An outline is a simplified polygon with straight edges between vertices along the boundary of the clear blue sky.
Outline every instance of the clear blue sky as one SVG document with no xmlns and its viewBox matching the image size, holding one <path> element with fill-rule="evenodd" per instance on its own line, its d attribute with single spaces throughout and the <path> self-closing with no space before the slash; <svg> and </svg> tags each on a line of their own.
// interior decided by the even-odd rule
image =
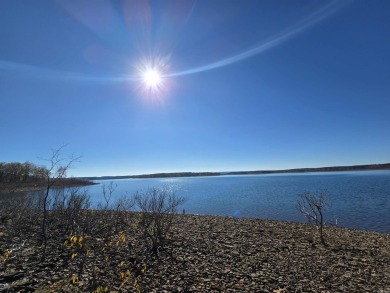
<svg viewBox="0 0 390 293">
<path fill-rule="evenodd" d="M 390 0 L 337 1 L 311 0 L 263 0 L 133 1 L 27 1 L 1 0 L 0 6 L 0 161 L 28 161 L 45 164 L 37 158 L 50 156 L 50 150 L 67 143 L 65 155 L 73 153 L 82 157 L 69 174 L 75 176 L 143 174 L 161 172 L 254 170 L 380 163 L 390 162 Z M 157 88 L 148 88 L 141 77 L 144 67 L 153 67 L 163 75 Z"/>
</svg>

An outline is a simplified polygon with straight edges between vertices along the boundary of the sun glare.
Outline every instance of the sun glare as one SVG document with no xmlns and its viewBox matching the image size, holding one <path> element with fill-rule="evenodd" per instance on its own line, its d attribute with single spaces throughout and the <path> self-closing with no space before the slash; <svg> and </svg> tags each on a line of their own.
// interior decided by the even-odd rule
<svg viewBox="0 0 390 293">
<path fill-rule="evenodd" d="M 146 87 L 150 89 L 157 88 L 161 85 L 162 81 L 162 77 L 160 73 L 155 69 L 149 69 L 144 72 L 142 77 L 143 81 L 144 82 Z"/>
<path fill-rule="evenodd" d="M 138 61 L 140 62 L 136 67 L 136 74 L 138 82 L 138 89 L 142 96 L 146 97 L 161 98 L 164 96 L 169 86 L 169 81 L 167 77 L 167 73 L 168 67 L 166 60 L 161 58 L 149 58 Z"/>
</svg>

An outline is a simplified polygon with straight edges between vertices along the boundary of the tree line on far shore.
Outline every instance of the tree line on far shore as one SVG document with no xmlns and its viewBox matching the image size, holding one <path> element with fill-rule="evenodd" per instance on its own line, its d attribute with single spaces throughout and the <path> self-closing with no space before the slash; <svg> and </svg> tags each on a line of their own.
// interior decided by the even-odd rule
<svg viewBox="0 0 390 293">
<path fill-rule="evenodd" d="M 49 174 L 49 170 L 43 166 L 39 166 L 28 161 L 23 163 L 17 162 L 12 162 L 8 163 L 4 162 L 0 162 L 0 183 L 11 183 L 32 182 L 39 182 L 45 180 Z"/>
</svg>

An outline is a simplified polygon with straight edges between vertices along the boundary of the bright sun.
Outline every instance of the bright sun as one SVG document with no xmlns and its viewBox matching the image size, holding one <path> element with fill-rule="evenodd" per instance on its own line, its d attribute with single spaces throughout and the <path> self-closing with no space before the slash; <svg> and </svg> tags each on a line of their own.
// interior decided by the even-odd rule
<svg viewBox="0 0 390 293">
<path fill-rule="evenodd" d="M 155 69 L 149 69 L 144 72 L 142 77 L 143 81 L 144 82 L 146 87 L 150 89 L 155 89 L 159 87 L 161 85 L 162 81 L 162 77 L 159 71 Z"/>
<path fill-rule="evenodd" d="M 164 59 L 158 58 L 153 59 L 148 59 L 140 60 L 139 64 L 135 67 L 136 69 L 136 75 L 139 82 L 138 86 L 138 90 L 142 93 L 143 96 L 148 97 L 159 98 L 163 96 L 166 92 L 169 84 L 167 76 L 167 71 L 168 67 Z"/>
</svg>

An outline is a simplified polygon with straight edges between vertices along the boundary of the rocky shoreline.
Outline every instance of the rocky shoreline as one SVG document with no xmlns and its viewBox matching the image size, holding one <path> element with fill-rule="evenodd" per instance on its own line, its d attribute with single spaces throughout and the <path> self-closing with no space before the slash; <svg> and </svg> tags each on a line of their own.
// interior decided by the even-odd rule
<svg viewBox="0 0 390 293">
<path fill-rule="evenodd" d="M 141 234 L 137 228 L 139 221 L 139 213 L 128 213 L 132 215 L 122 223 L 116 238 L 110 238 L 114 244 L 111 248 L 103 238 L 96 237 L 90 240 L 90 253 L 86 256 L 83 271 L 76 280 L 71 281 L 76 269 L 80 267 L 81 257 L 73 257 L 71 249 L 62 243 L 58 244 L 52 243 L 45 261 L 40 262 L 37 257 L 40 248 L 32 240 L 38 230 L 33 229 L 25 231 L 22 238 L 13 239 L 13 245 L 23 245 L 13 258 L 0 262 L 0 292 L 91 292 L 91 277 L 110 292 L 275 292 L 390 292 L 390 234 L 355 230 L 333 227 L 325 227 L 325 234 L 329 245 L 325 247 L 320 244 L 314 227 L 306 224 L 224 217 L 192 215 L 176 215 L 165 247 L 156 256 L 146 253 Z M 4 259 L 4 252 L 11 244 L 1 240 L 0 246 Z M 125 279 L 125 273 L 129 269 L 134 279 Z M 98 251 L 104 251 L 105 259 L 99 256 Z M 0 232 L 4 241 L 5 237 L 0 226 Z"/>
</svg>

